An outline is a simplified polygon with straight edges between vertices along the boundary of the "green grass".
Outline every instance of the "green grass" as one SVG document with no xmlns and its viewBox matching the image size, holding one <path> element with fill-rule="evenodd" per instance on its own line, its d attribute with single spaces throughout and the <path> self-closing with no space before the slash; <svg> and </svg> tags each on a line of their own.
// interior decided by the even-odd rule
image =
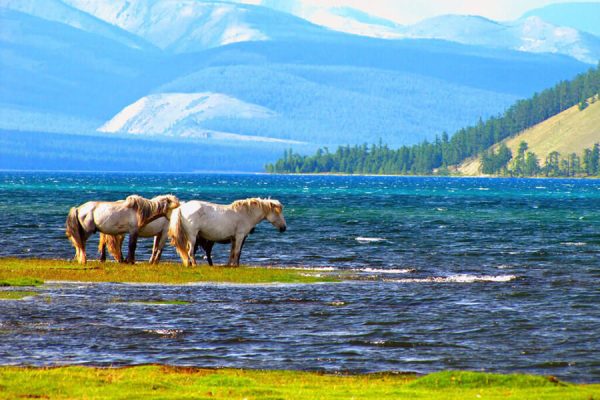
<svg viewBox="0 0 600 400">
<path fill-rule="evenodd" d="M 47 280 L 66 281 L 147 283 L 178 284 L 207 282 L 224 283 L 254 284 L 277 283 L 312 283 L 337 281 L 335 277 L 321 275 L 309 270 L 250 267 L 244 266 L 236 268 L 222 267 L 211 267 L 204 265 L 193 267 L 184 267 L 178 263 L 161 263 L 157 265 L 153 265 L 146 263 L 138 263 L 134 265 L 120 264 L 112 262 L 102 263 L 95 261 L 82 265 L 71 261 L 61 260 L 33 259 L 0 258 L 0 282 L 15 283 L 20 281 L 40 284 Z"/>
<path fill-rule="evenodd" d="M 143 398 L 178 399 L 287 399 L 294 400 L 311 399 L 473 399 L 596 399 L 600 398 L 600 385 L 577 385 L 560 382 L 553 378 L 525 375 L 503 375 L 468 372 L 441 372 L 418 378 L 412 375 L 392 374 L 340 375 L 290 371 L 263 371 L 226 369 L 218 370 L 151 365 L 124 368 L 59 367 L 53 368 L 0 367 L 0 399 L 34 398 L 57 399 L 120 399 Z"/>
<path fill-rule="evenodd" d="M 11 278 L 0 280 L 0 287 L 17 286 L 17 287 L 28 286 L 41 286 L 44 282 L 38 279 L 27 277 L 14 277 L 16 278 Z"/>
<path fill-rule="evenodd" d="M 26 297 L 38 295 L 39 294 L 38 292 L 26 291 L 0 291 L 0 300 L 18 300 L 22 299 Z"/>
</svg>

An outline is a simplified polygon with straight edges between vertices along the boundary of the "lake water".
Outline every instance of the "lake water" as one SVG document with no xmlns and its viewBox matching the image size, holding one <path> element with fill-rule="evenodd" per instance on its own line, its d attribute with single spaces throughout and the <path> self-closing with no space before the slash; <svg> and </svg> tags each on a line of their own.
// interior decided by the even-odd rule
<svg viewBox="0 0 600 400">
<path fill-rule="evenodd" d="M 148 197 L 171 192 L 184 200 L 200 199 L 224 203 L 251 196 L 272 197 L 284 202 L 288 229 L 283 235 L 265 221 L 247 241 L 241 262 L 254 265 L 297 266 L 354 270 L 366 281 L 315 285 L 199 285 L 177 286 L 109 284 L 50 283 L 39 289 L 43 295 L 21 301 L 0 301 L 0 364 L 67 364 L 126 365 L 152 362 L 209 367 L 230 367 L 368 372 L 389 370 L 425 372 L 454 369 L 550 374 L 572 381 L 600 381 L 600 180 L 478 179 L 379 177 L 46 173 L 0 172 L 0 256 L 71 258 L 75 252 L 64 235 L 64 223 L 69 207 L 94 199 L 115 200 L 135 192 Z M 189 300 L 187 305 L 151 305 L 133 302 L 151 299 Z M 218 264 L 226 261 L 229 247 L 217 244 L 212 254 Z M 137 258 L 148 258 L 152 240 L 141 239 Z M 174 250 L 168 245 L 163 258 L 177 260 Z M 96 238 L 89 243 L 90 258 L 94 258 Z"/>
</svg>

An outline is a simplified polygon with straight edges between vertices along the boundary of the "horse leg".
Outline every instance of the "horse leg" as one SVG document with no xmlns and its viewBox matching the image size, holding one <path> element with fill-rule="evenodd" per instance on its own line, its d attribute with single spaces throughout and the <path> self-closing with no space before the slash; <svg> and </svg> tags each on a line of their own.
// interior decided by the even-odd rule
<svg viewBox="0 0 600 400">
<path fill-rule="evenodd" d="M 122 253 L 122 244 L 124 240 L 124 235 L 119 235 L 115 237 L 116 239 L 116 250 L 115 248 L 116 255 L 115 257 L 118 263 L 123 263 L 124 261 Z"/>
<path fill-rule="evenodd" d="M 212 248 L 214 246 L 214 242 L 208 240 L 198 235 L 196 239 L 195 249 L 195 253 L 197 251 L 198 247 L 200 247 L 201 246 L 206 255 L 207 263 L 208 261 L 209 266 L 212 266 L 213 264 L 211 256 Z"/>
<path fill-rule="evenodd" d="M 124 262 L 128 263 L 135 264 L 135 252 L 137 244 L 138 235 L 138 231 L 136 230 L 132 232 L 130 232 L 129 243 L 128 255 L 126 261 Z"/>
<path fill-rule="evenodd" d="M 196 237 L 190 235 L 190 237 L 188 243 L 188 265 L 196 266 L 195 254 L 196 246 Z"/>
<path fill-rule="evenodd" d="M 233 266 L 233 264 L 235 257 L 235 253 L 236 241 L 234 236 L 231 241 L 230 255 L 228 261 L 227 266 Z"/>
<path fill-rule="evenodd" d="M 157 243 L 156 238 L 155 236 L 155 240 L 156 251 L 154 255 L 154 264 L 158 264 L 161 258 L 162 254 L 168 235 L 166 231 L 162 231 L 159 235 L 158 244 Z"/>
<path fill-rule="evenodd" d="M 86 243 L 88 239 L 91 235 L 91 233 L 88 233 L 82 230 L 81 241 L 81 247 L 77 249 L 79 258 L 79 262 L 82 264 L 86 264 L 87 262 L 86 249 Z"/>
<path fill-rule="evenodd" d="M 240 237 L 236 237 L 232 238 L 231 245 L 231 249 L 230 256 L 228 264 L 228 266 L 239 266 L 239 259 L 241 248 L 243 244 L 244 239 L 244 235 Z"/>
<path fill-rule="evenodd" d="M 158 247 L 159 239 L 160 234 L 154 237 L 153 246 L 152 252 L 149 261 L 150 264 L 154 264 Z"/>
<path fill-rule="evenodd" d="M 204 246 L 204 250 L 206 254 L 207 258 L 207 263 L 208 261 L 209 266 L 213 266 L 213 261 L 211 256 L 213 247 L 215 243 L 215 242 L 207 240 Z"/>
<path fill-rule="evenodd" d="M 236 265 L 240 266 L 239 265 L 242 249 L 248 236 L 246 235 L 243 239 L 240 246 L 239 250 L 237 254 Z"/>
<path fill-rule="evenodd" d="M 99 261 L 102 263 L 104 263 L 106 260 L 106 243 L 102 243 L 100 251 L 100 257 Z"/>
</svg>

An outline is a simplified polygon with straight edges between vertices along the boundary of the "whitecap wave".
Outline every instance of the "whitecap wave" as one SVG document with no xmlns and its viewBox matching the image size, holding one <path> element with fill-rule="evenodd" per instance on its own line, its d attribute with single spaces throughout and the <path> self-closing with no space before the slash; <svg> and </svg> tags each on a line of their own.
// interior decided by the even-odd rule
<svg viewBox="0 0 600 400">
<path fill-rule="evenodd" d="M 145 329 L 144 331 L 145 333 L 157 335 L 163 337 L 174 338 L 179 336 L 183 334 L 183 331 L 178 329 Z"/>
<path fill-rule="evenodd" d="M 306 267 L 302 266 L 304 267 L 293 267 L 291 268 L 287 267 L 275 268 L 278 269 L 292 269 L 304 271 L 328 272 L 337 271 L 338 269 L 334 267 Z"/>
<path fill-rule="evenodd" d="M 372 273 L 397 274 L 403 274 L 410 273 L 415 271 L 416 270 L 412 268 L 398 269 L 387 269 L 367 268 L 363 268 L 358 270 L 361 272 Z"/>
<path fill-rule="evenodd" d="M 490 282 L 509 282 L 518 278 L 514 275 L 479 275 L 459 274 L 446 277 L 409 278 L 405 279 L 388 280 L 389 282 L 408 283 L 467 283 Z"/>
<path fill-rule="evenodd" d="M 562 242 L 559 244 L 566 246 L 571 246 L 578 247 L 587 245 L 587 243 L 585 242 Z"/>
<path fill-rule="evenodd" d="M 376 242 L 385 241 L 388 239 L 376 237 L 356 237 L 355 240 L 359 242 L 365 243 Z"/>
</svg>

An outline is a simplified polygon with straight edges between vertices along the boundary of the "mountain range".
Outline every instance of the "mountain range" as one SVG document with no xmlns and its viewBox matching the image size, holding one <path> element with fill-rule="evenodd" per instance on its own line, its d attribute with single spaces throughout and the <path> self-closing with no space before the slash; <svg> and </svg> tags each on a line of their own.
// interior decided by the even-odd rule
<svg viewBox="0 0 600 400">
<path fill-rule="evenodd" d="M 600 39 L 592 33 L 544 20 L 542 15 L 533 14 L 508 24 L 471 16 L 441 16 L 407 27 L 346 7 L 311 13 L 308 21 L 295 2 L 263 1 L 261 6 L 218 1 L 118 0 L 0 0 L 0 130 L 17 131 L 93 135 L 98 142 L 112 137 L 193 141 L 222 149 L 235 145 L 237 158 L 246 143 L 250 152 L 260 144 L 262 157 L 239 167 L 255 171 L 288 146 L 307 152 L 319 146 L 382 141 L 394 146 L 430 140 L 445 131 L 449 133 L 502 111 L 512 103 L 585 70 L 600 57 Z M 223 157 L 222 166 L 215 164 L 210 169 L 227 169 L 228 159 Z M 341 27 L 323 26 L 335 19 Z"/>
</svg>

